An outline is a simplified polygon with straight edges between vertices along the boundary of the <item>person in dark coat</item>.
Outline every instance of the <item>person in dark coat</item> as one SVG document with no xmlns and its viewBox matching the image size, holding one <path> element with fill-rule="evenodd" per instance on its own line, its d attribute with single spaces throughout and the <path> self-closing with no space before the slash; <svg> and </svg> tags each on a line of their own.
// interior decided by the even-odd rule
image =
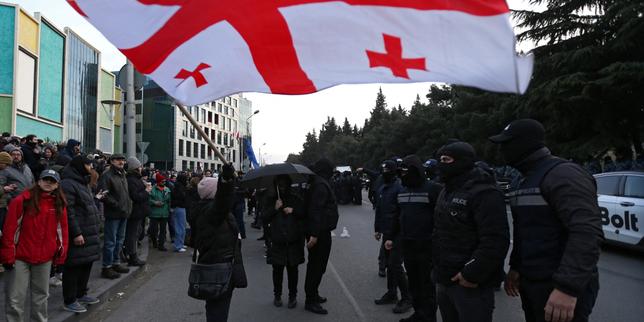
<svg viewBox="0 0 644 322">
<path fill-rule="evenodd" d="M 354 205 L 361 205 L 362 203 L 362 182 L 359 174 L 357 172 L 352 174 L 351 178 L 352 188 L 352 201 Z"/>
<path fill-rule="evenodd" d="M 385 249 L 393 250 L 395 240 L 399 240 L 402 245 L 403 259 L 408 278 L 414 311 L 412 316 L 400 320 L 401 322 L 422 321 L 436 321 L 435 285 L 431 278 L 432 262 L 432 247 L 431 243 L 433 228 L 433 216 L 437 198 L 442 188 L 439 184 L 426 180 L 420 158 L 415 155 L 409 155 L 403 159 L 399 168 L 402 186 L 397 197 L 398 210 L 394 219 L 391 232 L 385 235 Z"/>
<path fill-rule="evenodd" d="M 466 142 L 457 142 L 442 147 L 439 151 L 440 162 L 438 167 L 445 186 L 438 199 L 434 215 L 433 250 L 434 271 L 433 276 L 437 284 L 437 300 L 443 322 L 491 322 L 493 317 L 494 303 L 494 289 L 498 288 L 504 277 L 503 265 L 509 246 L 509 232 L 504 195 L 498 187 L 493 172 L 475 163 L 476 157 L 474 148 Z"/>
<path fill-rule="evenodd" d="M 245 240 L 246 236 L 245 225 L 243 216 L 244 214 L 246 203 L 245 197 L 247 193 L 246 189 L 239 187 L 239 180 L 236 181 L 235 189 L 233 205 L 233 213 L 237 221 L 238 227 L 240 231 L 241 238 Z M 239 178 L 242 174 L 238 173 Z"/>
<path fill-rule="evenodd" d="M 239 232 L 236 225 L 236 221 L 232 213 L 234 168 L 227 164 L 222 167 L 222 172 L 218 179 L 211 177 L 206 177 L 198 183 L 198 191 L 201 201 L 195 206 L 196 222 L 193 232 L 196 251 L 193 259 L 202 264 L 212 264 L 224 262 L 241 261 L 240 241 L 238 237 Z M 230 288 L 226 293 L 217 299 L 211 300 L 206 300 L 206 315 L 207 321 L 226 322 L 228 318 L 229 309 L 233 291 L 238 286 L 231 283 Z"/>
<path fill-rule="evenodd" d="M 126 224 L 126 229 L 124 245 L 124 252 L 128 262 L 128 266 L 140 266 L 145 265 L 145 261 L 138 258 L 137 251 L 137 242 L 139 235 L 139 229 L 141 229 L 141 224 L 150 213 L 149 198 L 151 187 L 144 182 L 141 175 L 142 167 L 141 163 L 136 157 L 130 157 L 127 161 L 127 171 L 126 176 L 128 187 L 129 196 L 132 201 L 132 210 Z"/>
<path fill-rule="evenodd" d="M 69 139 L 66 144 L 64 149 L 60 150 L 59 154 L 67 157 L 71 159 L 75 156 L 81 153 L 81 148 L 80 150 L 81 142 L 78 141 L 74 139 Z"/>
<path fill-rule="evenodd" d="M 595 179 L 578 165 L 551 155 L 550 151 L 545 145 L 545 131 L 542 124 L 532 119 L 522 119 L 511 122 L 500 134 L 490 137 L 491 141 L 500 145 L 500 151 L 507 164 L 519 170 L 524 177 L 517 190 L 509 193 L 513 219 L 513 247 L 510 260 L 510 270 L 505 281 L 505 289 L 509 296 L 520 296 L 527 321 L 566 321 L 583 322 L 588 321 L 599 292 L 598 263 L 601 243 L 603 239 L 602 218 L 598 204 Z"/>
<path fill-rule="evenodd" d="M 99 260 L 100 256 L 99 224 L 98 209 L 94 201 L 94 195 L 89 187 L 90 177 L 90 172 L 92 168 L 92 160 L 83 155 L 77 155 L 63 171 L 61 185 L 67 200 L 67 214 L 69 238 L 70 242 L 68 253 L 64 266 L 64 272 L 62 280 L 64 308 L 77 313 L 87 311 L 83 305 L 99 303 L 98 299 L 87 295 L 88 283 L 93 262 Z"/>
<path fill-rule="evenodd" d="M 26 165 L 31 169 L 32 173 L 41 173 L 44 169 L 40 163 L 40 153 L 38 145 L 38 140 L 37 136 L 33 134 L 30 134 L 25 137 L 25 143 L 21 145 L 21 149 L 23 154 L 23 160 Z"/>
<path fill-rule="evenodd" d="M 327 310 L 323 308 L 320 304 L 326 302 L 327 298 L 319 296 L 319 286 L 327 266 L 332 244 L 331 231 L 336 228 L 339 217 L 338 209 L 336 199 L 328 180 L 332 177 L 334 167 L 328 159 L 322 158 L 315 163 L 312 170 L 317 174 L 310 181 L 310 189 L 306 198 L 307 216 L 307 237 L 308 259 L 305 283 L 305 291 L 306 295 L 305 310 L 318 314 L 328 314 Z"/>
<path fill-rule="evenodd" d="M 375 219 L 374 223 L 375 239 L 379 242 L 382 238 L 381 249 L 384 249 L 385 240 L 382 236 L 390 236 L 396 215 L 399 210 L 397 201 L 399 192 L 403 189 L 400 182 L 396 175 L 396 163 L 392 160 L 385 160 L 381 167 L 382 171 L 383 183 L 378 189 L 374 196 L 375 208 Z M 383 260 L 386 264 L 387 271 L 386 275 L 387 279 L 387 292 L 381 297 L 373 302 L 377 305 L 396 304 L 392 312 L 399 314 L 407 312 L 412 307 L 408 281 L 403 268 L 402 244 L 399 237 L 398 240 L 394 240 L 392 249 L 383 251 Z M 400 289 L 401 298 L 399 302 L 397 294 Z"/>
<path fill-rule="evenodd" d="M 121 260 L 119 255 L 125 238 L 127 219 L 132 211 L 132 201 L 129 196 L 127 179 L 126 179 L 124 167 L 126 160 L 125 156 L 121 154 L 113 154 L 110 158 L 111 167 L 100 176 L 98 186 L 100 199 L 104 206 L 104 214 L 105 220 L 104 225 L 103 264 L 102 277 L 110 279 L 119 278 L 121 273 L 126 273 L 130 270 L 120 263 Z"/>
<path fill-rule="evenodd" d="M 274 304 L 277 308 L 282 306 L 281 298 L 284 269 L 287 269 L 289 295 L 288 308 L 294 308 L 297 302 L 298 266 L 304 262 L 304 236 L 303 229 L 304 217 L 303 200 L 291 188 L 292 181 L 288 175 L 283 175 L 275 178 L 274 183 L 278 190 L 278 194 L 273 194 L 268 201 L 264 212 L 265 220 L 271 224 L 271 239 L 272 243 L 269 256 L 273 269 Z"/>
</svg>

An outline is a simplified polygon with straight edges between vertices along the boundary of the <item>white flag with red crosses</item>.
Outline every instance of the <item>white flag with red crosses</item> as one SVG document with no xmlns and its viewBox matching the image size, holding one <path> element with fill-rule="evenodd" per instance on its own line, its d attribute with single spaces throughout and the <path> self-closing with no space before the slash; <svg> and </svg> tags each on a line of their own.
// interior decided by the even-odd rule
<svg viewBox="0 0 644 322">
<path fill-rule="evenodd" d="M 515 51 L 515 37 L 509 22 L 509 10 L 504 0 L 220 0 L 68 0 L 71 6 L 97 28 L 134 63 L 137 70 L 150 76 L 170 95 L 184 104 L 191 105 L 210 101 L 234 93 L 250 91 L 285 94 L 309 94 L 339 84 L 370 83 L 442 82 L 476 87 L 490 91 L 524 93 L 532 74 L 532 56 L 518 57 Z"/>
</svg>

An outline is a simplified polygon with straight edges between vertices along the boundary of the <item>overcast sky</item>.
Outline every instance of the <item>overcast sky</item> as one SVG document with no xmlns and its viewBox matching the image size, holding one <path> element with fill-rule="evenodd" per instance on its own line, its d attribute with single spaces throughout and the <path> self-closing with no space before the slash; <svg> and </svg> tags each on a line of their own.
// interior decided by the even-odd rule
<svg viewBox="0 0 644 322">
<path fill-rule="evenodd" d="M 405 108 L 409 108 L 419 93 L 422 101 L 426 101 L 425 95 L 429 90 L 430 83 L 417 83 L 413 84 L 389 84 L 343 85 L 312 94 L 297 96 L 274 95 L 257 93 L 249 93 L 243 94 L 252 101 L 254 108 L 261 112 L 253 117 L 253 143 L 256 155 L 260 154 L 259 147 L 266 143 L 261 149 L 267 162 L 282 162 L 289 153 L 297 153 L 301 151 L 306 133 L 314 129 L 318 130 L 329 115 L 335 117 L 340 125 L 346 116 L 350 123 L 361 126 L 374 105 L 377 91 L 381 86 L 389 107 L 401 105 Z M 99 32 L 66 4 L 64 0 L 19 0 L 15 2 L 31 13 L 40 12 L 59 28 L 69 27 L 102 52 L 102 67 L 112 71 L 119 70 L 125 62 L 125 57 Z M 508 0 L 511 9 L 528 7 L 527 0 Z"/>
</svg>

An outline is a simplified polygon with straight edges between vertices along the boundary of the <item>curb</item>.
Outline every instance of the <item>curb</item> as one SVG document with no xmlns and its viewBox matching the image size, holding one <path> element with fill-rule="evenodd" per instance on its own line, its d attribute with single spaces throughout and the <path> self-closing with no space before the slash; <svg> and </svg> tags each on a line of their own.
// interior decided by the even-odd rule
<svg viewBox="0 0 644 322">
<path fill-rule="evenodd" d="M 141 266 L 136 266 L 130 267 L 130 272 L 119 278 L 108 282 L 105 284 L 95 289 L 87 295 L 97 297 L 101 302 L 97 304 L 87 306 L 88 311 L 80 314 L 62 310 L 56 312 L 55 316 L 50 316 L 48 320 L 51 322 L 59 322 L 82 321 L 87 314 L 100 308 L 110 298 L 116 295 L 117 290 L 122 288 L 133 280 L 147 270 L 148 264 Z M 140 249 L 140 258 L 143 260 L 147 260 L 149 250 L 148 239 L 144 237 Z M 98 264 L 100 266 L 100 260 Z"/>
</svg>

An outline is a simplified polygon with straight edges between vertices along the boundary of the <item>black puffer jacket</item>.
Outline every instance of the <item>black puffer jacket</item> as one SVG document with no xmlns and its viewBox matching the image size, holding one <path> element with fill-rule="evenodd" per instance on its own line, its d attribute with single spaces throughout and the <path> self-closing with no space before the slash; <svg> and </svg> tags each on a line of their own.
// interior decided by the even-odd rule
<svg viewBox="0 0 644 322">
<path fill-rule="evenodd" d="M 132 210 L 129 218 L 136 219 L 140 219 L 144 218 L 149 215 L 150 211 L 149 198 L 149 194 L 146 190 L 145 182 L 142 181 L 141 176 L 137 169 L 132 169 L 127 171 L 127 179 L 129 196 L 132 201 Z"/>
<path fill-rule="evenodd" d="M 198 262 L 204 264 L 210 264 L 231 261 L 235 252 L 235 245 L 238 239 L 238 230 L 235 219 L 231 212 L 233 193 L 233 188 L 232 184 L 219 182 L 217 192 L 214 200 L 202 200 L 195 206 L 194 210 L 196 213 L 196 222 L 192 233 L 195 237 L 195 245 L 199 255 Z"/>
<path fill-rule="evenodd" d="M 92 192 L 88 185 L 89 181 L 89 177 L 83 176 L 77 172 L 78 171 L 68 165 L 63 171 L 61 185 L 68 202 L 67 211 L 69 238 L 69 248 L 65 265 L 74 266 L 89 263 L 100 259 L 100 250 L 98 209 L 94 201 L 94 197 Z M 74 244 L 73 239 L 80 235 L 83 236 L 85 243 L 80 246 Z"/>
<path fill-rule="evenodd" d="M 187 208 L 188 204 L 187 187 L 186 188 L 187 182 L 187 178 L 184 174 L 180 174 L 174 186 L 171 190 L 172 195 L 171 198 L 171 208 Z"/>
<path fill-rule="evenodd" d="M 434 273 L 437 282 L 448 285 L 452 283 L 450 279 L 460 271 L 465 279 L 482 287 L 498 286 L 504 275 L 503 266 L 509 245 L 509 231 L 504 196 L 497 186 L 493 176 L 476 166 L 474 169 L 450 179 L 446 184 L 437 201 L 434 217 L 433 250 L 433 257 L 435 266 Z"/>
<path fill-rule="evenodd" d="M 287 192 L 280 197 L 282 197 L 283 205 L 281 209 L 275 210 L 275 204 L 277 197 L 268 198 L 263 212 L 265 220 L 271 224 L 271 242 L 270 255 L 269 259 L 270 264 L 278 265 L 293 266 L 304 263 L 304 223 L 305 217 L 303 201 L 301 198 L 292 192 Z M 293 213 L 287 215 L 282 210 L 288 207 L 293 208 Z"/>
</svg>

